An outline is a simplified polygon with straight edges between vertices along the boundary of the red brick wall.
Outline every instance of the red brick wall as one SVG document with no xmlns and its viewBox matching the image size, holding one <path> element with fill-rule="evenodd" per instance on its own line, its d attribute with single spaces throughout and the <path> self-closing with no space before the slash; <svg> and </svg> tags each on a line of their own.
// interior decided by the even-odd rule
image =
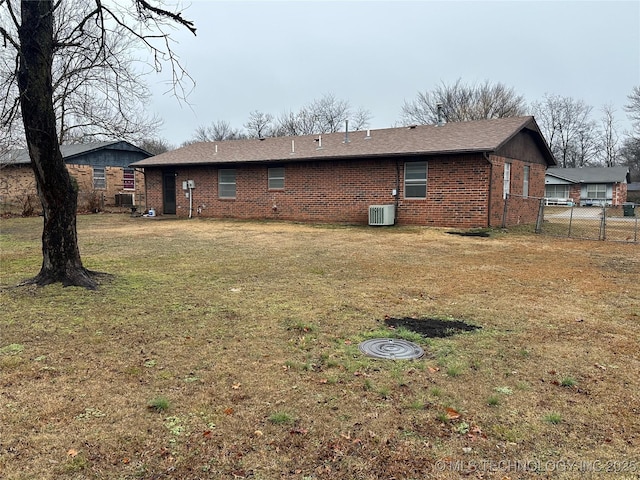
<svg viewBox="0 0 640 480">
<path fill-rule="evenodd" d="M 139 171 L 135 171 L 135 190 L 124 190 L 124 182 L 123 169 L 119 167 L 105 167 L 106 189 L 93 189 L 93 167 L 85 165 L 67 164 L 67 168 L 71 176 L 76 180 L 79 190 L 79 209 L 83 208 L 81 200 L 89 194 L 97 194 L 103 196 L 105 206 L 115 206 L 115 195 L 120 193 L 135 194 L 134 201 L 138 204 L 144 203 L 144 174 Z M 38 195 L 31 165 L 20 165 L 18 166 L 6 166 L 0 170 L 0 201 L 7 203 L 14 202 L 18 204 L 22 203 L 21 198 L 30 195 Z"/>
<path fill-rule="evenodd" d="M 626 202 L 627 202 L 627 183 L 614 183 L 613 186 L 612 204 L 615 206 L 619 206 Z"/>
<path fill-rule="evenodd" d="M 36 194 L 35 178 L 31 166 L 27 165 L 11 165 L 0 167 L 0 198 L 12 197 L 17 196 Z"/>
<path fill-rule="evenodd" d="M 492 170 L 490 163 L 481 155 L 442 157 L 428 160 L 427 186 L 427 199 L 404 199 L 404 160 L 399 160 L 398 171 L 394 159 L 366 160 L 345 162 L 339 161 L 305 162 L 285 164 L 285 187 L 282 191 L 268 190 L 267 164 L 242 165 L 236 166 L 236 199 L 218 199 L 218 168 L 214 166 L 176 168 L 176 212 L 178 216 L 187 216 L 189 212 L 189 200 L 182 189 L 182 181 L 194 180 L 196 187 L 193 191 L 193 215 L 218 218 L 273 219 L 296 221 L 367 224 L 369 205 L 394 204 L 393 189 L 398 191 L 397 223 L 405 225 L 421 225 L 470 228 L 487 226 L 488 217 L 489 180 Z M 148 201 L 147 206 L 162 214 L 162 173 L 160 169 L 147 169 L 146 177 Z M 531 178 L 530 195 L 542 196 L 544 188 L 544 165 L 531 165 Z M 493 166 L 494 186 L 492 207 L 502 205 L 502 168 Z M 512 176 L 523 169 L 514 160 L 512 168 Z M 501 224 L 503 209 L 499 207 L 496 212 L 497 224 Z M 512 193 L 517 182 L 512 179 Z M 417 157 L 414 161 L 425 160 Z"/>
<path fill-rule="evenodd" d="M 538 163 L 523 162 L 519 160 L 492 155 L 490 158 L 493 165 L 491 213 L 491 226 L 498 227 L 503 225 L 510 226 L 525 224 L 535 224 L 537 217 L 540 203 L 540 199 L 544 197 L 544 190 L 546 166 Z M 508 201 L 505 210 L 505 201 L 503 197 L 504 189 L 504 166 L 507 162 L 511 164 L 510 189 Z M 523 197 L 524 193 L 524 166 L 529 166 L 529 186 L 527 198 Z M 506 211 L 506 222 L 502 221 Z"/>
<path fill-rule="evenodd" d="M 143 198 L 144 190 L 144 175 L 138 170 L 135 174 L 135 190 L 124 190 L 123 168 L 119 167 L 105 167 L 106 188 L 95 190 L 93 186 L 93 167 L 85 165 L 67 164 L 67 168 L 70 174 L 77 182 L 80 193 L 90 193 L 95 191 L 104 195 L 105 205 L 115 205 L 115 194 L 122 193 L 135 193 L 135 198 Z M 37 193 L 34 175 L 30 165 L 22 165 L 18 166 L 8 166 L 0 169 L 0 197 L 16 197 L 26 195 L 36 195 Z"/>
<path fill-rule="evenodd" d="M 569 198 L 573 201 L 575 205 L 580 205 L 581 193 L 582 185 L 580 184 L 570 184 L 569 189 Z"/>
</svg>

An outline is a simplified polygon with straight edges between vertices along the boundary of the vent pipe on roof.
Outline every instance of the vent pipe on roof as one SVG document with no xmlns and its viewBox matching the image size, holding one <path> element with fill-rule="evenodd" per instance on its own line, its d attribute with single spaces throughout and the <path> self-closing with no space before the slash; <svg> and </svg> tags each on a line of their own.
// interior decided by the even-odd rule
<svg viewBox="0 0 640 480">
<path fill-rule="evenodd" d="M 370 129 L 367 129 L 366 134 L 365 140 L 366 139 L 370 139 L 371 137 L 371 133 Z"/>
<path fill-rule="evenodd" d="M 436 108 L 437 106 L 437 126 L 442 126 L 445 124 L 443 108 L 443 104 L 441 103 L 437 103 Z"/>
<path fill-rule="evenodd" d="M 344 143 L 349 143 L 349 135 L 348 120 L 345 120 L 345 136 Z"/>
<path fill-rule="evenodd" d="M 292 140 L 291 143 L 291 152 L 292 154 L 295 153 L 295 140 Z"/>
<path fill-rule="evenodd" d="M 215 144 L 215 152 L 213 153 L 217 154 L 218 152 L 218 146 L 219 145 Z"/>
</svg>

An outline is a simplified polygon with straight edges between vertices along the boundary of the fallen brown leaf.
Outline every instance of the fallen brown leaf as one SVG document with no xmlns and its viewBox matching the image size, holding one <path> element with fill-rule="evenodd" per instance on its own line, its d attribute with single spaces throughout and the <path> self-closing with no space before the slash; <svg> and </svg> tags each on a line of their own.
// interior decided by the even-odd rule
<svg viewBox="0 0 640 480">
<path fill-rule="evenodd" d="M 454 409 L 447 406 L 446 411 L 447 418 L 451 420 L 458 419 L 461 417 L 461 414 Z"/>
</svg>

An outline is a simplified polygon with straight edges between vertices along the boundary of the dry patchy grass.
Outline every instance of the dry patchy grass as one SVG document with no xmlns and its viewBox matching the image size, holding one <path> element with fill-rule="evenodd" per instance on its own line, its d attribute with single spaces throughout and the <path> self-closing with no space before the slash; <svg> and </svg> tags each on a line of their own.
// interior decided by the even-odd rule
<svg viewBox="0 0 640 480">
<path fill-rule="evenodd" d="M 113 215 L 80 216 L 78 226 L 85 266 L 115 275 L 96 292 L 60 286 L 9 288 L 37 271 L 40 261 L 40 219 L 2 219 L 0 367 L 0 477 L 11 479 L 152 479 L 169 478 L 336 479 L 489 478 L 579 478 L 579 467 L 608 466 L 622 470 L 617 478 L 637 478 L 640 443 L 639 258 L 637 245 L 576 241 L 496 231 L 488 238 L 447 235 L 444 230 L 416 228 L 369 228 L 204 220 L 156 220 Z M 423 359 L 406 363 L 363 358 L 356 345 L 367 337 L 400 334 L 418 341 L 427 353 Z M 387 327 L 388 318 L 457 320 L 482 328 L 442 338 L 424 338 Z M 573 467 L 555 463 L 560 460 L 583 462 Z M 605 473 L 586 473 L 596 479 Z"/>
</svg>

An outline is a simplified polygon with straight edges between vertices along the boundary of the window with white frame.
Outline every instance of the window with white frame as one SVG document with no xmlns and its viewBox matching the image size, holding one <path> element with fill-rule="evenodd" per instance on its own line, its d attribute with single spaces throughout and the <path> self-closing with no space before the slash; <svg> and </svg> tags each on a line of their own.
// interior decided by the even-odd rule
<svg viewBox="0 0 640 480">
<path fill-rule="evenodd" d="M 569 198 L 569 185 L 563 184 L 549 184 L 545 186 L 545 197 L 555 199 L 565 199 Z"/>
<path fill-rule="evenodd" d="M 406 162 L 404 170 L 404 194 L 405 198 L 411 198 L 422 199 L 426 198 L 427 186 L 427 162 Z"/>
<path fill-rule="evenodd" d="M 588 184 L 586 188 L 587 192 L 587 199 L 601 199 L 603 200 L 607 198 L 607 188 L 606 184 Z"/>
<path fill-rule="evenodd" d="M 530 171 L 530 167 L 528 166 L 524 166 L 523 177 L 523 197 L 526 198 L 529 196 L 529 187 Z"/>
<path fill-rule="evenodd" d="M 218 190 L 218 194 L 219 198 L 236 198 L 236 169 L 219 169 Z"/>
<path fill-rule="evenodd" d="M 275 167 L 271 168 L 268 168 L 268 190 L 280 190 L 284 189 L 285 171 L 284 167 Z"/>
<path fill-rule="evenodd" d="M 505 163 L 504 166 L 504 170 L 503 191 L 503 197 L 505 200 L 507 196 L 510 192 L 511 169 L 511 164 L 509 163 Z"/>
<path fill-rule="evenodd" d="M 126 190 L 135 190 L 135 170 L 131 168 L 124 168 L 123 171 L 123 188 Z"/>
<path fill-rule="evenodd" d="M 93 167 L 93 189 L 106 189 L 106 182 L 105 167 Z"/>
</svg>

